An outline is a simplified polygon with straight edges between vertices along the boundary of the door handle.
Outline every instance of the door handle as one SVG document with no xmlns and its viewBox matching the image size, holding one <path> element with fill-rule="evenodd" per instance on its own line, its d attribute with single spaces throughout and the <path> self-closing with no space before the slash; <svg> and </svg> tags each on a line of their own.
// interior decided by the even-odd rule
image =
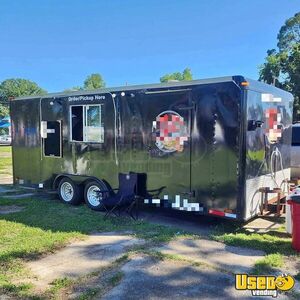
<svg viewBox="0 0 300 300">
<path fill-rule="evenodd" d="M 193 110 L 194 108 L 194 106 L 186 106 L 184 107 L 176 107 L 176 109 L 182 111 Z"/>
</svg>

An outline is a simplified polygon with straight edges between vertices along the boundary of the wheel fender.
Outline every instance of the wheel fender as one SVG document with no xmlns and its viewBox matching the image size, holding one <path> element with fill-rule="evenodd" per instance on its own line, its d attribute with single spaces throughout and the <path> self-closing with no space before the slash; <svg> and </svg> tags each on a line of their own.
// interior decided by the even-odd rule
<svg viewBox="0 0 300 300">
<path fill-rule="evenodd" d="M 109 184 L 104 180 L 102 180 L 96 177 L 92 176 L 86 176 L 86 178 L 85 179 L 81 181 L 81 184 L 85 185 L 89 182 L 94 181 L 98 182 L 100 185 L 104 185 L 105 186 L 109 189 L 111 188 Z M 76 175 L 66 174 L 60 174 L 56 176 L 53 182 L 53 189 L 57 189 L 60 181 L 64 178 L 66 177 L 74 181 L 74 177 L 76 177 Z"/>
<path fill-rule="evenodd" d="M 71 179 L 72 180 L 71 176 L 69 176 L 66 174 L 59 174 L 61 175 L 57 175 L 54 180 L 53 183 L 53 189 L 57 189 L 61 180 L 66 177 L 67 178 Z"/>
</svg>

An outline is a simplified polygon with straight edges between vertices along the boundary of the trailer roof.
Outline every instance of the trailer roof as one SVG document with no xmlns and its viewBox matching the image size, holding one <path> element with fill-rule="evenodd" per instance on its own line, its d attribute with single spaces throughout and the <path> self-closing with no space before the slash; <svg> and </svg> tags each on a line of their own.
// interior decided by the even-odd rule
<svg viewBox="0 0 300 300">
<path fill-rule="evenodd" d="M 18 100 L 35 99 L 61 97 L 82 95 L 99 94 L 112 93 L 125 91 L 129 91 L 144 90 L 166 88 L 190 86 L 197 85 L 214 83 L 231 82 L 238 80 L 239 82 L 244 81 L 249 81 L 251 86 L 256 85 L 257 89 L 264 90 L 267 88 L 269 90 L 274 89 L 285 92 L 273 86 L 244 77 L 240 75 L 230 76 L 212 78 L 195 80 L 187 81 L 175 81 L 164 83 L 147 84 L 139 85 L 133 85 L 116 87 L 104 88 L 92 90 L 84 90 L 65 92 L 50 93 L 43 95 L 27 96 L 19 97 L 12 100 Z"/>
</svg>

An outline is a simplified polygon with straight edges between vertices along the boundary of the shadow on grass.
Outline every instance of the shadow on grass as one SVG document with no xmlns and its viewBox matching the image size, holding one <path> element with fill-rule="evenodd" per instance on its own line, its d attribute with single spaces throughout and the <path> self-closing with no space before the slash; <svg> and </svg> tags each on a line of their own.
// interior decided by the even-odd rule
<svg viewBox="0 0 300 300">
<path fill-rule="evenodd" d="M 57 200 L 25 199 L 10 199 L 0 198 L 0 205 L 19 205 L 24 207 L 24 211 L 0 216 L 0 290 L 15 295 L 26 295 L 26 299 L 33 298 L 30 294 L 30 287 L 23 284 L 14 284 L 14 278 L 19 276 L 23 277 L 24 268 L 23 261 L 37 259 L 43 254 L 55 251 L 69 243 L 71 240 L 83 238 L 84 236 L 93 232 L 117 232 L 136 235 L 134 236 L 148 240 L 152 243 L 166 242 L 182 233 L 177 229 L 148 223 L 141 221 L 134 221 L 128 218 L 120 217 L 121 218 L 113 217 L 104 219 L 104 214 L 93 211 L 84 205 L 81 205 L 76 207 L 67 205 Z"/>
<path fill-rule="evenodd" d="M 142 220 L 134 221 L 129 218 L 121 217 L 113 217 L 105 219 L 103 214 L 91 210 L 84 205 L 76 206 L 69 206 L 57 200 L 19 199 L 21 200 L 0 199 L 0 205 L 7 205 L 12 204 L 26 206 L 22 212 L 5 215 L 0 215 L 0 220 L 20 223 L 27 226 L 41 229 L 47 233 L 66 234 L 76 237 L 82 234 L 87 234 L 94 232 L 128 231 L 134 234 L 138 237 L 157 242 L 166 242 L 179 235 L 184 234 L 183 231 L 173 227 L 155 224 L 151 224 Z M 241 227 L 241 223 L 223 222 L 219 221 L 210 235 L 211 238 L 229 245 L 262 250 L 268 254 L 279 253 L 286 255 L 296 254 L 291 247 L 291 239 L 281 232 L 257 233 L 250 233 Z M 62 235 L 60 239 L 65 239 Z"/>
<path fill-rule="evenodd" d="M 20 199 L 16 200 L 6 199 L 1 198 L 0 205 L 7 205 L 11 204 L 24 206 L 24 211 L 5 215 L 0 215 L 0 263 L 4 261 L 8 261 L 14 258 L 20 258 L 33 259 L 42 253 L 54 251 L 66 245 L 70 240 L 82 237 L 93 232 L 121 232 L 128 233 L 155 243 L 162 242 L 166 242 L 179 235 L 183 234 L 183 232 L 175 228 L 150 223 L 142 221 L 134 221 L 129 218 L 121 217 L 112 217 L 104 219 L 104 214 L 93 211 L 84 205 L 76 206 L 76 207 L 67 205 L 57 200 Z"/>
<path fill-rule="evenodd" d="M 105 219 L 103 214 L 98 212 L 93 211 L 84 205 L 81 205 L 76 207 L 67 205 L 56 200 L 24 199 L 15 200 L 9 199 L 0 199 L 0 205 L 20 205 L 25 207 L 23 211 L 6 215 L 0 215 L 0 265 L 4 266 L 0 275 L 0 287 L 13 293 L 25 293 L 29 288 L 25 286 L 15 286 L 4 278 L 1 283 L 1 275 L 8 276 L 9 273 L 14 272 L 14 268 L 11 264 L 16 258 L 29 259 L 33 259 L 46 252 L 53 251 L 64 245 L 74 238 L 80 238 L 92 232 L 124 232 L 133 234 L 140 238 L 148 240 L 154 243 L 165 242 L 185 233 L 177 228 L 148 223 L 141 220 L 137 221 L 122 217 L 113 217 Z M 268 253 L 274 253 L 293 254 L 290 244 L 290 238 L 282 238 L 269 234 L 251 234 L 242 229 L 239 223 L 217 222 L 217 226 L 211 237 L 228 245 L 243 247 L 262 250 Z M 166 290 L 170 290 L 174 287 L 168 285 L 168 282 L 164 282 L 165 278 L 161 277 L 160 281 Z M 180 271 L 178 274 L 174 273 L 170 278 L 179 278 L 181 273 Z M 201 275 L 191 271 L 190 276 Z M 211 274 L 212 281 L 216 274 Z M 233 286 L 231 282 L 227 287 Z M 150 277 L 149 281 L 154 281 Z M 155 291 L 151 292 L 155 295 Z"/>
<path fill-rule="evenodd" d="M 267 233 L 252 233 L 241 227 L 237 224 L 225 227 L 216 227 L 214 232 L 210 235 L 214 240 L 222 242 L 228 245 L 255 249 L 264 251 L 267 254 L 272 254 L 279 253 L 283 255 L 295 255 L 296 253 L 291 246 L 291 239 L 286 233 L 282 232 L 275 231 L 271 231 Z"/>
</svg>

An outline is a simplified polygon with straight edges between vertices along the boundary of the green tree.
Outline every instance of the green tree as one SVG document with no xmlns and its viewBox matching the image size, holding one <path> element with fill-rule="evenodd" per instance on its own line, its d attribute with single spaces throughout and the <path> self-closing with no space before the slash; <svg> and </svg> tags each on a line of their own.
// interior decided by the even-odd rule
<svg viewBox="0 0 300 300">
<path fill-rule="evenodd" d="M 294 121 L 300 121 L 300 13 L 297 13 L 293 18 L 289 18 L 281 28 L 278 35 L 278 50 L 273 49 L 267 51 L 267 56 L 264 64 L 260 66 L 259 75 L 259 80 L 260 80 L 284 89 L 290 92 L 294 95 L 294 113 L 293 117 Z"/>
<path fill-rule="evenodd" d="M 18 78 L 12 78 L 14 79 L 9 79 L 5 80 L 0 83 L 0 116 L 4 116 L 9 114 L 8 113 L 9 99 L 18 97 L 23 96 L 37 95 L 41 95 L 46 93 L 46 91 L 39 87 L 36 83 L 29 80 Z"/>
<path fill-rule="evenodd" d="M 0 118 L 9 115 L 9 108 L 8 104 L 2 103 L 0 103 Z"/>
<path fill-rule="evenodd" d="M 263 81 L 269 84 L 275 85 L 278 87 L 282 86 L 281 85 L 279 78 L 281 74 L 281 57 L 280 53 L 277 53 L 275 49 L 273 49 L 267 51 L 267 55 L 265 63 L 259 67 L 259 80 Z"/>
<path fill-rule="evenodd" d="M 190 68 L 185 68 L 182 73 L 182 80 L 187 81 L 192 80 L 193 78 L 192 73 Z"/>
<path fill-rule="evenodd" d="M 280 51 L 288 51 L 292 48 L 294 44 L 300 43 L 300 11 L 293 16 L 293 17 L 289 18 L 281 28 L 279 32 L 277 37 L 278 41 L 277 45 Z"/>
<path fill-rule="evenodd" d="M 190 68 L 186 68 L 182 71 L 184 72 L 176 72 L 168 74 L 166 74 L 160 78 L 160 82 L 166 82 L 174 80 L 179 81 L 186 81 L 194 79 L 192 77 L 191 69 Z"/>
<path fill-rule="evenodd" d="M 83 88 L 79 86 L 75 86 L 71 88 L 69 88 L 64 90 L 63 92 L 68 93 L 66 92 L 71 92 L 83 90 Z"/>
<path fill-rule="evenodd" d="M 98 89 L 101 88 L 105 87 L 105 83 L 102 77 L 99 73 L 96 73 L 89 75 L 84 82 L 84 85 L 83 89 L 88 90 Z"/>
<path fill-rule="evenodd" d="M 47 92 L 41 88 L 34 82 L 26 79 L 17 78 L 15 79 L 8 79 L 1 82 L 0 87 L 0 96 L 2 101 L 8 101 L 10 97 L 11 98 L 14 98 L 22 96 L 41 95 L 45 94 Z"/>
<path fill-rule="evenodd" d="M 282 56 L 282 71 L 286 77 L 283 84 L 285 89 L 289 91 L 293 94 L 295 99 L 294 104 L 294 121 L 300 121 L 300 43 L 295 43 L 289 52 L 289 53 L 285 52 Z"/>
</svg>

